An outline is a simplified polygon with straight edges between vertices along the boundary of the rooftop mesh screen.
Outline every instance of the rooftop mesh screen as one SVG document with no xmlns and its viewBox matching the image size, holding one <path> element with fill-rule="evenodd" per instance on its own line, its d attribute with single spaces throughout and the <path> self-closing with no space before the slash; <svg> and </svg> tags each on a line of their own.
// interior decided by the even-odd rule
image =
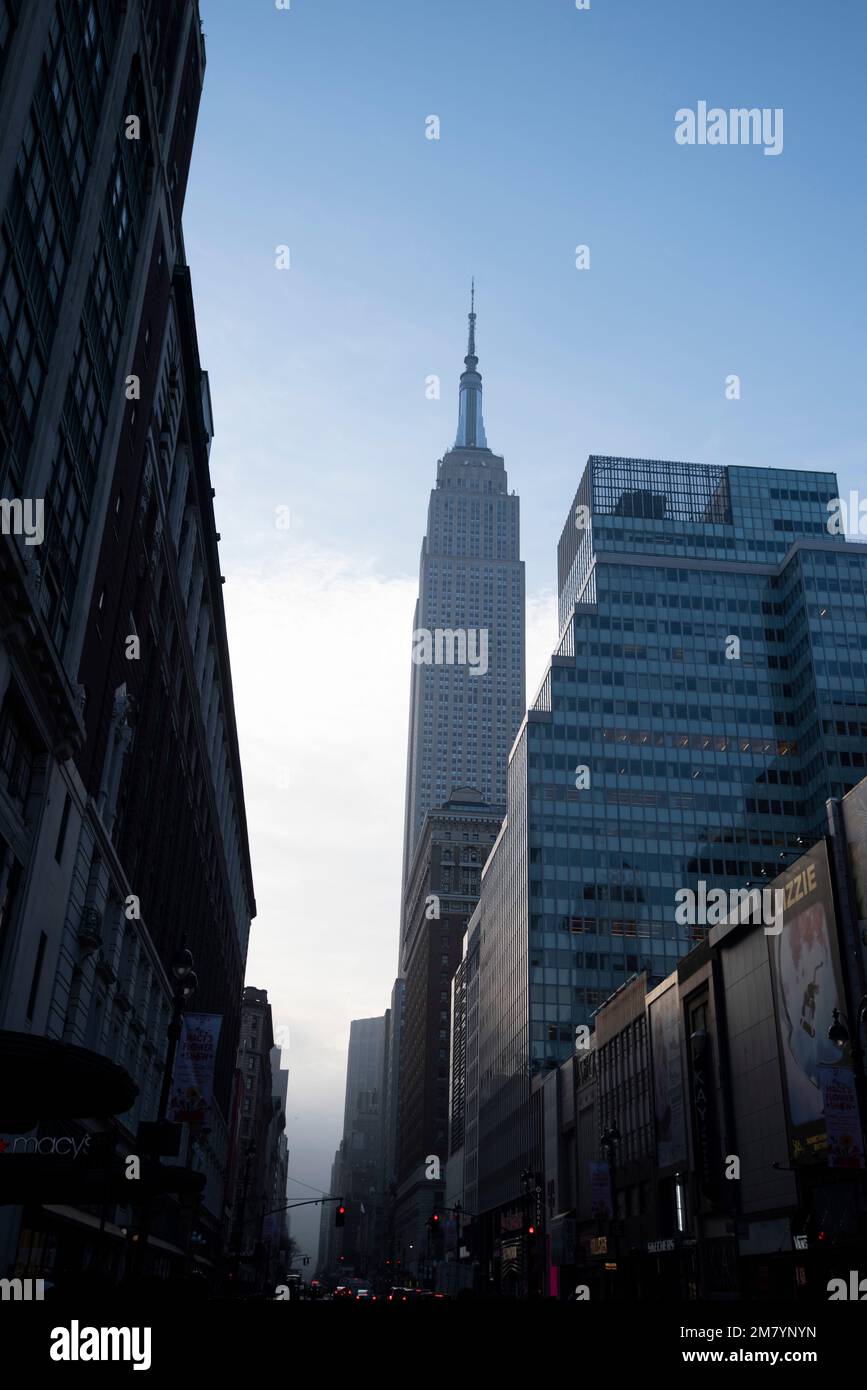
<svg viewBox="0 0 867 1390">
<path fill-rule="evenodd" d="M 593 512 L 597 515 L 690 522 L 731 524 L 732 518 L 727 471 L 724 467 L 684 463 L 601 457 L 593 458 Z"/>
</svg>

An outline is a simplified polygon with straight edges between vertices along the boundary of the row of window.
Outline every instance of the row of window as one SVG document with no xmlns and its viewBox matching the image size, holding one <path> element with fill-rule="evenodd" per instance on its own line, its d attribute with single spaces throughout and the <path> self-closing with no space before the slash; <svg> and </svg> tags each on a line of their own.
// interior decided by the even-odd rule
<svg viewBox="0 0 867 1390">
<path fill-rule="evenodd" d="M 4 405 L 8 476 L 0 475 L 2 487 L 20 491 L 32 438 L 32 426 L 58 321 L 59 305 L 79 217 L 85 180 L 95 140 L 111 49 L 115 41 L 116 19 L 107 0 L 73 0 L 55 5 L 33 104 L 26 120 L 0 239 L 0 367 L 5 366 L 6 394 Z M 5 0 L 0 11 L 0 37 L 8 21 L 9 9 Z"/>
<path fill-rule="evenodd" d="M 99 459 L 117 368 L 118 349 L 128 308 L 146 194 L 148 162 L 153 158 L 149 140 L 143 83 L 135 61 L 122 108 L 126 112 L 141 113 L 141 140 L 129 142 L 121 131 L 116 137 L 97 243 L 64 402 L 57 456 L 48 492 L 49 538 L 46 587 L 51 606 L 48 615 L 58 646 L 63 645 L 70 618 L 84 538 L 88 524 Z"/>
</svg>

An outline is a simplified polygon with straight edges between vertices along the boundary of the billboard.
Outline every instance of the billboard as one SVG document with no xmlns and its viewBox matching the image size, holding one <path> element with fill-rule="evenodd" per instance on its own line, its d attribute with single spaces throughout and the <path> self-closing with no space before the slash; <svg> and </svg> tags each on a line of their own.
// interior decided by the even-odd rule
<svg viewBox="0 0 867 1390">
<path fill-rule="evenodd" d="M 835 1009 L 846 1012 L 828 849 L 822 840 L 774 880 L 772 888 L 784 890 L 783 927 L 776 933 L 766 932 L 792 1159 L 796 1164 L 828 1160 L 829 1140 L 824 1094 L 835 1079 L 845 1081 L 844 1072 L 851 1074 L 852 1062 L 850 1048 L 841 1049 L 827 1038 Z M 833 1088 L 838 1104 L 842 1104 L 843 1090 L 838 1086 Z"/>
<path fill-rule="evenodd" d="M 867 779 L 864 779 L 843 798 L 841 803 L 844 828 L 847 845 L 851 880 L 854 892 L 858 926 L 858 937 L 861 953 L 862 969 L 867 976 Z"/>
<path fill-rule="evenodd" d="M 687 1143 L 680 1031 L 680 1005 L 677 985 L 673 985 L 649 1004 L 655 1126 L 657 1150 L 657 1162 L 660 1168 L 685 1163 L 687 1156 Z"/>
</svg>

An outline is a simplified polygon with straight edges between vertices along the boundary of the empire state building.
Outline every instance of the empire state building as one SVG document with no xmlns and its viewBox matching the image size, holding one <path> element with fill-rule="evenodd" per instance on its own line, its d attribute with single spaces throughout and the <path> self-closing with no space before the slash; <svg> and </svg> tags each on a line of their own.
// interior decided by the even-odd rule
<svg viewBox="0 0 867 1390">
<path fill-rule="evenodd" d="M 430 494 L 426 532 L 421 545 L 418 600 L 415 607 L 408 746 L 403 871 L 403 891 L 427 812 L 444 804 L 456 789 L 473 789 L 490 805 L 505 805 L 508 756 L 525 711 L 525 568 L 519 557 L 519 498 L 509 493 L 504 460 L 488 447 L 482 413 L 482 382 L 475 345 L 476 317 L 473 300 L 469 317 L 469 339 L 464 371 L 460 377 L 458 427 L 455 443 L 437 464 L 436 483 Z M 402 929 L 401 968 L 404 962 Z"/>
</svg>

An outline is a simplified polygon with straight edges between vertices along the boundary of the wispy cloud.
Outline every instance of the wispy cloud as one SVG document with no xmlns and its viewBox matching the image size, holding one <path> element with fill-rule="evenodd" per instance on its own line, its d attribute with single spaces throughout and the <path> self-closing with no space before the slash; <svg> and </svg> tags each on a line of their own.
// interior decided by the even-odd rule
<svg viewBox="0 0 867 1390">
<path fill-rule="evenodd" d="M 268 990 L 276 1027 L 288 1028 L 289 1044 L 282 1061 L 290 1068 L 289 1134 L 292 1172 L 324 1187 L 342 1122 L 348 1032 L 351 1019 L 383 1013 L 396 971 L 412 621 L 418 581 L 413 577 L 386 578 L 352 557 L 297 543 L 290 532 L 272 542 L 257 563 L 229 574 L 225 595 L 258 916 L 251 934 L 247 981 Z M 528 691 L 532 697 L 555 639 L 556 617 L 552 593 L 528 599 Z M 300 1211 L 297 1229 L 315 1242 L 318 1208 Z"/>
</svg>

